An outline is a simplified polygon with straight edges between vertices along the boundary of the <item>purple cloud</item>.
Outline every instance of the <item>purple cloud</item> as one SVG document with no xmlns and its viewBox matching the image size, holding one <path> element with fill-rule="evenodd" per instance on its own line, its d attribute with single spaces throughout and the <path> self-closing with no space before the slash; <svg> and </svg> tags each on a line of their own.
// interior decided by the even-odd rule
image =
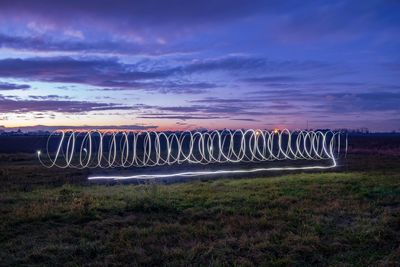
<svg viewBox="0 0 400 267">
<path fill-rule="evenodd" d="M 10 83 L 0 82 L 0 90 L 25 90 L 30 88 L 30 85 L 26 84 L 20 84 Z"/>
<path fill-rule="evenodd" d="M 301 72 L 309 70 L 324 69 L 336 67 L 329 63 L 315 60 L 298 61 L 296 60 L 286 60 L 282 61 L 270 60 L 260 57 L 234 56 L 225 57 L 216 59 L 207 59 L 194 62 L 182 68 L 182 71 L 188 73 L 197 73 L 217 71 L 243 71 L 247 72 L 256 70 L 272 72 L 291 71 L 297 71 Z"/>
<path fill-rule="evenodd" d="M 55 94 L 51 95 L 39 95 L 41 96 L 33 95 L 29 95 L 29 98 L 35 100 L 56 100 L 65 99 L 69 99 L 72 97 L 66 96 L 53 95 Z"/>
<path fill-rule="evenodd" d="M 255 83 L 262 83 L 281 82 L 289 82 L 298 81 L 299 79 L 298 77 L 290 76 L 263 76 L 261 77 L 255 77 L 242 79 L 242 81 L 246 82 Z"/>
<path fill-rule="evenodd" d="M 384 120 L 389 116 L 398 117 L 399 68 L 398 56 L 400 21 L 400 5 L 394 1 L 348 1 L 330 2 L 266 1 L 186 1 L 176 0 L 165 2 L 153 0 L 139 1 L 97 1 L 5 0 L 0 3 L 0 90 L 21 90 L 10 96 L 0 98 L 0 111 L 25 113 L 58 111 L 77 114 L 99 110 L 110 110 L 101 114 L 112 114 L 111 110 L 134 110 L 145 119 L 157 118 L 181 121 L 185 118 L 200 119 L 206 124 L 208 119 L 226 118 L 228 124 L 256 120 L 263 121 L 266 115 L 287 121 L 297 121 L 324 116 L 336 117 L 331 121 L 352 120 L 355 115 L 367 121 L 372 113 Z M 59 95 L 57 90 L 69 91 L 73 100 Z M 128 99 L 134 103 L 130 106 L 124 106 Z M 37 119 L 46 115 L 35 114 Z M 103 103 L 99 100 L 110 101 L 114 103 Z"/>
<path fill-rule="evenodd" d="M 93 111 L 116 110 L 131 110 L 133 107 L 124 106 L 116 104 L 102 103 L 89 102 L 83 101 L 75 101 L 53 100 L 16 100 L 8 97 L 0 96 L 0 113 L 5 113 L 20 112 L 24 113 L 29 112 L 43 112 L 50 111 L 54 112 L 71 113 L 79 113 Z"/>
<path fill-rule="evenodd" d="M 194 74 L 201 74 L 205 72 L 221 71 L 232 72 L 241 72 L 245 74 L 256 71 L 262 72 L 267 71 L 300 71 L 325 68 L 329 66 L 327 63 L 312 61 L 270 61 L 263 58 L 235 57 L 230 57 L 213 60 L 205 60 L 197 62 L 191 62 L 179 67 L 172 67 L 168 66 L 160 67 L 154 67 L 151 63 L 141 62 L 134 64 L 128 64 L 122 63 L 115 59 L 88 58 L 53 57 L 48 58 L 4 59 L 0 60 L 0 77 L 27 79 L 34 81 L 86 84 L 106 88 L 106 90 L 136 90 L 157 91 L 161 93 L 178 93 L 195 94 L 219 87 L 216 83 L 201 81 L 191 81 L 187 79 L 183 80 L 185 76 L 189 77 Z"/>
<path fill-rule="evenodd" d="M 141 115 L 137 117 L 139 118 L 146 119 L 171 119 L 184 120 L 182 121 L 189 120 L 202 120 L 221 119 L 225 118 L 227 117 L 215 116 L 210 116 L 190 115 L 173 115 L 155 114 L 149 114 L 145 115 Z"/>
<path fill-rule="evenodd" d="M 79 60 L 68 57 L 58 57 L 54 58 L 41 58 L 19 59 L 6 59 L 0 60 L 0 77 L 29 78 L 33 80 L 38 80 L 52 82 L 71 82 L 75 83 L 100 84 L 105 83 L 108 79 L 112 79 L 125 81 L 166 77 L 169 73 L 157 71 L 140 71 L 136 69 L 134 65 L 129 65 L 120 63 L 114 59 L 89 59 Z M 107 75 L 104 79 L 95 79 L 96 75 L 98 78 L 102 75 Z"/>
<path fill-rule="evenodd" d="M 75 126 L 68 126 L 62 125 L 56 126 L 36 125 L 32 126 L 12 127 L 5 127 L 0 125 L 0 130 L 9 131 L 15 131 L 20 130 L 24 132 L 43 131 L 49 131 L 49 132 L 57 130 L 70 129 L 78 130 L 81 129 L 89 130 L 90 129 L 94 130 L 107 129 L 111 129 L 132 130 L 154 130 L 158 128 L 158 126 L 154 125 L 99 125 L 93 126 L 89 125 Z"/>
<path fill-rule="evenodd" d="M 212 4 L 201 1 L 190 2 L 178 0 L 169 1 L 168 3 L 154 0 L 136 1 L 123 0 L 111 3 L 105 0 L 99 0 L 95 3 L 72 0 L 68 1 L 64 0 L 60 1 L 42 0 L 33 2 L 25 0 L 10 1 L 6 0 L 0 2 L 0 7 L 6 15 L 10 13 L 18 12 L 22 14 L 40 17 L 44 19 L 61 21 L 61 23 L 74 22 L 73 18 L 77 16 L 94 20 L 104 20 L 110 23 L 117 23 L 122 20 L 130 26 L 136 25 L 143 26 L 143 24 L 157 25 L 174 24 L 191 21 L 192 24 L 203 23 L 207 23 L 241 17 L 245 17 L 255 13 L 261 13 L 260 7 L 269 8 L 270 11 L 275 10 L 281 5 L 273 4 L 265 5 L 264 1 L 253 1 L 250 6 L 247 1 L 239 0 L 234 2 L 227 0 L 218 1 Z M 70 16 L 70 14 L 75 14 L 75 16 Z"/>
</svg>

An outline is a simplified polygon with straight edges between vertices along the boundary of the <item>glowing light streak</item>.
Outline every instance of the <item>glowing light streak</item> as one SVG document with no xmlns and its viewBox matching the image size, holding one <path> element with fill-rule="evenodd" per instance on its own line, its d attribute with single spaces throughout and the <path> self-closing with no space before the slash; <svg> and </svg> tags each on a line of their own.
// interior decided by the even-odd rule
<svg viewBox="0 0 400 267">
<path fill-rule="evenodd" d="M 118 180 L 137 179 L 141 180 L 142 179 L 155 179 L 159 178 L 180 177 L 188 177 L 209 175 L 224 174 L 255 173 L 253 172 L 271 171 L 306 170 L 327 169 L 333 168 L 337 166 L 335 159 L 334 164 L 330 166 L 316 166 L 294 167 L 283 167 L 261 168 L 250 169 L 228 170 L 204 171 L 200 171 L 184 172 L 169 174 L 145 174 L 141 175 L 119 176 L 92 176 L 87 179 L 92 180 L 101 179 L 108 180 Z"/>
<path fill-rule="evenodd" d="M 57 131 L 51 134 L 48 140 L 46 151 L 47 160 L 43 160 L 41 151 L 37 152 L 39 160 L 45 167 L 74 168 L 114 168 L 147 167 L 191 163 L 202 164 L 221 163 L 258 162 L 284 160 L 332 160 L 332 165 L 326 166 L 260 168 L 245 170 L 228 170 L 183 172 L 172 174 L 143 174 L 128 176 L 93 176 L 88 179 L 145 179 L 184 176 L 191 176 L 232 173 L 247 173 L 263 171 L 325 169 L 332 168 L 337 165 L 335 158 L 340 152 L 340 133 L 331 131 L 301 131 L 291 132 L 287 129 L 270 131 L 249 129 L 249 130 L 232 130 L 198 132 L 163 132 L 145 131 L 141 132 L 129 131 L 104 131 L 90 130 L 86 131 L 70 130 Z M 52 138 L 59 138 L 58 144 L 54 153 L 50 153 L 49 145 Z"/>
</svg>

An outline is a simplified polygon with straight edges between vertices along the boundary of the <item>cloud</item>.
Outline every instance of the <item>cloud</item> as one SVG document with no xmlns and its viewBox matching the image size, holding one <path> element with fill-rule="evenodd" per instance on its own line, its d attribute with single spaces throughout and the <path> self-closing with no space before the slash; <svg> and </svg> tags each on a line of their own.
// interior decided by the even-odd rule
<svg viewBox="0 0 400 267">
<path fill-rule="evenodd" d="M 108 80 L 129 81 L 134 80 L 158 78 L 164 78 L 171 73 L 159 71 L 141 71 L 136 68 L 138 66 L 119 63 L 116 59 L 76 59 L 69 57 L 55 57 L 51 58 L 38 58 L 16 59 L 4 59 L 0 60 L 0 77 L 9 77 L 22 78 L 52 82 L 81 83 L 100 85 L 106 84 Z"/>
<path fill-rule="evenodd" d="M 187 82 L 165 81 L 152 81 L 148 82 L 113 82 L 108 82 L 108 86 L 115 86 L 117 87 L 104 88 L 100 88 L 97 90 L 109 91 L 113 91 L 132 90 L 133 88 L 148 91 L 157 91 L 160 93 L 188 94 L 198 94 L 203 93 L 209 91 L 209 89 L 213 89 L 218 87 L 218 85 L 213 83 L 205 82 Z"/>
<path fill-rule="evenodd" d="M 53 1 L 49 0 L 30 1 L 18 0 L 14 1 L 4 0 L 0 2 L 3 18 L 0 23 L 7 25 L 17 26 L 14 32 L 21 35 L 7 37 L 8 26 L 0 39 L 1 46 L 22 49 L 61 51 L 107 51 L 111 53 L 126 53 L 137 54 L 143 52 L 151 53 L 176 52 L 187 49 L 191 51 L 208 49 L 210 45 L 218 49 L 232 43 L 237 43 L 236 50 L 244 50 L 243 39 L 247 39 L 254 44 L 250 48 L 257 47 L 258 43 L 268 48 L 271 43 L 297 44 L 303 42 L 326 41 L 352 41 L 371 36 L 384 38 L 388 34 L 396 34 L 399 29 L 400 21 L 398 17 L 399 5 L 393 1 L 384 2 L 376 0 L 361 3 L 353 1 L 328 1 L 299 3 L 295 0 L 285 1 L 238 1 L 220 0 L 211 4 L 204 1 L 185 1 L 177 0 L 166 3 L 155 0 L 129 1 L 120 1 L 113 3 L 103 0 L 96 1 L 96 4 L 72 0 Z M 196 42 L 196 36 L 204 35 L 211 41 Z M 216 40 L 213 36 L 223 36 L 223 40 Z M 189 41 L 189 45 L 182 44 L 182 40 Z"/>
<path fill-rule="evenodd" d="M 266 116 L 281 115 L 297 115 L 303 112 L 298 110 L 292 110 L 297 107 L 292 105 L 283 103 L 271 104 L 264 101 L 263 105 L 259 105 L 258 99 L 226 99 L 214 98 L 208 97 L 210 98 L 200 99 L 195 105 L 181 106 L 151 106 L 151 110 L 155 112 L 148 113 L 144 112 L 138 117 L 146 119 L 200 119 L 204 120 L 211 119 L 222 119 L 222 118 L 234 120 L 245 120 L 244 116 L 250 116 L 262 118 Z M 259 119 L 253 118 L 255 122 Z M 197 101 L 192 101 L 189 103 L 193 103 Z"/>
<path fill-rule="evenodd" d="M 77 51 L 134 54 L 167 54 L 197 50 L 195 46 L 190 47 L 178 44 L 183 38 L 192 36 L 194 32 L 203 31 L 215 23 L 229 23 L 262 12 L 259 7 L 264 5 L 262 1 L 254 1 L 250 4 L 243 0 L 233 2 L 226 0 L 218 1 L 212 4 L 206 3 L 201 1 L 189 2 L 177 0 L 166 3 L 158 1 L 119 1 L 115 3 L 101 0 L 94 3 L 84 3 L 77 1 L 55 1 L 40 0 L 33 4 L 28 1 L 7 1 L 0 1 L 0 9 L 2 13 L 0 24 L 11 25 L 13 35 L 8 35 L 9 29 L 0 34 L 0 47 L 37 51 Z"/>
<path fill-rule="evenodd" d="M 344 92 L 309 91 L 305 90 L 265 90 L 263 91 L 256 91 L 254 95 L 250 94 L 242 98 L 222 98 L 210 97 L 189 101 L 196 104 L 192 109 L 193 112 L 201 112 L 213 114 L 223 114 L 229 117 L 250 115 L 257 117 L 269 116 L 274 115 L 291 116 L 295 117 L 304 114 L 311 119 L 322 115 L 332 117 L 349 114 L 365 114 L 369 112 L 398 112 L 400 109 L 400 93 L 394 92 L 362 92 L 358 93 Z M 185 111 L 191 111 L 187 107 Z"/>
<path fill-rule="evenodd" d="M 263 77 L 258 77 L 248 78 L 242 79 L 242 81 L 252 83 L 263 83 L 280 82 L 290 82 L 299 80 L 299 78 L 298 77 L 290 76 L 261 76 Z"/>
<path fill-rule="evenodd" d="M 264 102 L 265 100 L 258 97 L 248 98 L 249 97 L 243 98 L 227 98 L 209 97 L 205 97 L 205 98 L 193 100 L 190 100 L 191 103 L 209 103 L 221 105 L 222 104 L 240 104 L 252 102 Z"/>
<path fill-rule="evenodd" d="M 125 64 L 120 62 L 114 58 L 83 58 L 61 57 L 44 57 L 40 58 L 9 58 L 0 60 L 0 77 L 24 78 L 28 79 L 52 82 L 81 83 L 107 87 L 129 87 L 140 86 L 147 87 L 146 83 L 137 83 L 137 81 L 145 80 L 164 79 L 174 75 L 189 74 L 200 74 L 204 72 L 223 71 L 242 71 L 246 73 L 257 69 L 263 71 L 303 71 L 313 69 L 319 69 L 329 67 L 328 63 L 316 61 L 270 61 L 264 58 L 250 57 L 228 57 L 217 59 L 210 59 L 187 63 L 180 67 L 171 67 L 167 66 L 159 67 L 153 67 L 158 62 L 139 62 L 135 64 Z M 181 86 L 178 82 L 166 81 L 163 85 L 167 87 L 177 87 L 190 85 L 199 88 L 208 88 L 214 84 L 204 82 L 183 83 Z"/>
<path fill-rule="evenodd" d="M 329 66 L 329 64 L 315 61 L 270 61 L 263 58 L 251 57 L 228 57 L 217 59 L 212 59 L 186 63 L 179 67 L 158 65 L 151 61 L 143 61 L 132 64 L 123 63 L 114 58 L 83 58 L 61 57 L 47 57 L 45 58 L 12 58 L 0 60 L 0 77 L 46 82 L 69 83 L 86 84 L 110 90 L 137 90 L 156 91 L 160 93 L 172 93 L 195 94 L 204 92 L 214 88 L 221 87 L 217 83 L 208 81 L 194 81 L 190 79 L 192 74 L 201 74 L 205 72 L 223 71 L 232 72 L 239 72 L 246 74 L 256 71 L 263 72 L 268 71 L 272 72 L 284 70 L 289 71 L 302 71 L 314 68 L 320 69 Z M 270 79 L 286 78 L 282 76 L 274 76 Z M 253 83 L 255 78 L 249 78 Z"/>
<path fill-rule="evenodd" d="M 171 70 L 149 70 L 145 71 L 139 70 L 139 66 L 135 65 L 125 64 L 119 62 L 115 59 L 76 59 L 69 57 L 54 57 L 52 58 L 38 58 L 16 59 L 4 59 L 0 60 L 0 77 L 8 77 L 33 80 L 37 81 L 52 82 L 71 83 L 86 84 L 98 86 L 133 87 L 139 85 L 135 82 L 140 80 L 160 78 L 164 78 L 171 75 Z"/>
<path fill-rule="evenodd" d="M 0 77 L 26 79 L 36 81 L 64 83 L 74 83 L 105 87 L 104 90 L 136 90 L 157 91 L 161 93 L 174 93 L 197 94 L 218 87 L 218 85 L 210 82 L 199 82 L 175 80 L 167 80 L 177 72 L 177 68 L 169 68 L 157 69 L 139 64 L 127 64 L 121 63 L 115 59 L 105 59 L 95 58 L 77 59 L 69 57 L 53 57 L 51 58 L 4 59 L 0 60 Z M 16 87 L 11 84 L 3 84 L 9 88 Z M 145 70 L 141 69 L 148 68 Z"/>
<path fill-rule="evenodd" d="M 317 3 L 309 2 L 304 3 L 300 6 L 292 3 L 293 7 L 284 11 L 284 13 L 276 14 L 266 26 L 266 30 L 269 34 L 269 41 L 278 41 L 284 44 L 296 45 L 307 43 L 348 43 L 357 41 L 368 42 L 366 38 L 372 38 L 379 42 L 381 38 L 385 39 L 388 34 L 395 34 L 399 29 L 400 21 L 397 15 L 399 11 L 400 5 L 395 1 L 384 2 L 376 0 L 362 2 L 352 1 L 325 1 Z"/>
<path fill-rule="evenodd" d="M 255 91 L 253 95 L 265 96 L 268 101 L 288 103 L 297 103 L 312 112 L 327 112 L 327 114 L 343 114 L 355 112 L 380 111 L 395 111 L 400 110 L 400 93 L 396 92 L 380 91 L 382 92 L 327 92 L 324 90 L 313 91 L 307 90 L 270 90 L 272 91 L 264 90 L 262 91 Z"/>
<path fill-rule="evenodd" d="M 88 40 L 81 38 L 69 38 L 65 39 L 61 38 L 51 38 L 45 35 L 37 36 L 23 36 L 0 33 L 0 48 L 9 48 L 26 51 L 61 52 L 77 53 L 85 51 L 86 52 L 106 54 L 117 54 L 121 55 L 128 54 L 164 55 L 178 52 L 168 47 L 159 47 L 158 45 L 150 44 L 145 47 L 133 42 L 124 40 L 110 40 L 92 39 Z M 181 52 L 186 52 L 183 48 Z"/>
<path fill-rule="evenodd" d="M 363 93 L 336 93 L 330 94 L 326 96 L 327 102 L 327 107 L 330 108 L 330 112 L 334 113 L 355 112 L 360 111 L 364 112 L 371 111 L 400 111 L 400 93 L 394 92 L 367 92 Z"/>
<path fill-rule="evenodd" d="M 31 1 L 15 0 L 2 0 L 0 4 L 0 80 L 11 81 L 16 83 L 0 83 L 0 90 L 27 90 L 0 99 L 0 111 L 25 112 L 48 110 L 75 113 L 97 110 L 133 109 L 137 107 L 100 102 L 110 97 L 117 103 L 125 103 L 129 93 L 130 101 L 148 103 L 153 95 L 155 103 L 172 106 L 146 106 L 139 110 L 138 115 L 180 120 L 184 117 L 189 118 L 209 119 L 222 117 L 233 120 L 258 119 L 270 115 L 298 119 L 302 113 L 307 117 L 328 116 L 339 117 L 376 112 L 386 116 L 386 111 L 398 112 L 398 78 L 399 64 L 397 54 L 400 39 L 398 34 L 400 27 L 399 4 L 394 1 L 344 1 L 300 2 L 295 0 L 283 1 L 237 1 L 225 0 L 212 2 L 171 0 L 167 2 L 153 0 L 112 2 L 105 0 L 91 1 L 65 0 L 56 1 L 46 0 Z M 56 96 L 57 89 L 72 90 L 73 99 Z M 166 98 L 159 94 L 175 94 L 177 101 L 170 97 Z M 112 116 L 111 111 L 97 113 Z M 135 97 L 136 89 L 141 91 Z M 148 99 L 142 95 L 151 95 Z"/>
<path fill-rule="evenodd" d="M 268 98 L 257 96 L 253 96 L 249 95 L 240 99 L 236 98 L 224 98 L 208 97 L 201 99 L 193 100 L 189 102 L 194 103 L 199 103 L 206 104 L 204 103 L 212 104 L 212 108 L 208 107 L 207 110 L 211 110 L 218 111 L 224 110 L 228 113 L 246 113 L 250 115 L 254 113 L 252 112 L 245 111 L 253 109 L 257 110 L 264 109 L 272 109 L 276 110 L 283 109 L 289 109 L 296 108 L 296 105 L 288 104 L 287 101 L 280 101 L 276 100 L 272 101 Z"/>
<path fill-rule="evenodd" d="M 18 84 L 10 83 L 0 82 L 0 90 L 25 90 L 30 88 L 30 85 L 26 84 Z"/>
<path fill-rule="evenodd" d="M 249 118 L 233 118 L 229 120 L 238 121 L 246 121 L 257 122 L 261 121 L 259 119 Z"/>
<path fill-rule="evenodd" d="M 145 114 L 147 115 L 142 115 L 138 116 L 138 118 L 147 119 L 168 119 L 187 120 L 201 120 L 218 119 L 222 119 L 227 117 L 215 116 L 211 116 L 191 115 L 174 115 L 154 114 Z"/>
<path fill-rule="evenodd" d="M 5 127 L 0 125 L 0 130 L 9 131 L 15 131 L 20 130 L 24 132 L 37 131 L 50 131 L 70 129 L 71 130 L 95 130 L 106 129 L 129 130 L 153 130 L 158 128 L 158 126 L 154 125 L 100 125 L 92 126 L 88 125 L 76 126 L 72 126 L 60 125 L 56 126 L 38 125 L 31 126 L 13 127 Z"/>
<path fill-rule="evenodd" d="M 330 63 L 314 60 L 296 61 L 298 60 L 285 60 L 281 61 L 271 60 L 261 57 L 235 56 L 229 56 L 213 59 L 209 59 L 199 60 L 192 62 L 186 66 L 182 67 L 182 71 L 186 73 L 198 73 L 216 71 L 243 71 L 248 72 L 256 70 L 268 71 L 269 72 L 296 71 L 300 72 L 317 69 L 320 70 L 335 67 Z"/>
<path fill-rule="evenodd" d="M 52 94 L 54 95 L 39 95 L 41 96 L 35 95 L 31 95 L 27 96 L 31 99 L 38 100 L 51 100 L 66 99 L 70 99 L 70 97 L 68 96 L 62 96 L 56 95 Z"/>
<path fill-rule="evenodd" d="M 167 28 L 174 34 L 182 36 L 185 32 L 191 32 L 203 27 L 226 24 L 249 18 L 259 27 L 272 36 L 267 40 L 276 39 L 284 41 L 289 40 L 299 41 L 316 39 L 331 36 L 351 39 L 359 33 L 381 29 L 392 30 L 397 28 L 399 20 L 397 15 L 399 6 L 395 1 L 384 2 L 376 0 L 366 2 L 342 1 L 324 1 L 316 3 L 311 1 L 302 3 L 294 0 L 288 1 L 266 1 L 256 0 L 251 2 L 243 0 L 232 1 L 226 0 L 215 1 L 211 4 L 205 1 L 187 1 L 175 0 L 166 2 L 154 0 L 147 0 L 135 1 L 123 0 L 111 3 L 104 0 L 98 0 L 95 4 L 74 0 L 53 1 L 49 0 L 30 1 L 18 0 L 2 0 L 0 4 L 0 8 L 4 17 L 9 20 L 19 14 L 19 20 L 26 18 L 28 23 L 32 21 L 43 24 L 48 28 L 52 25 L 71 31 L 71 26 L 80 23 L 105 32 L 131 33 L 133 28 L 142 35 L 152 30 L 160 33 Z M 74 32 L 80 30 L 74 28 Z"/>
<path fill-rule="evenodd" d="M 152 0 L 133 1 L 125 0 L 111 3 L 108 1 L 100 0 L 95 3 L 85 3 L 75 0 L 63 0 L 59 1 L 43 0 L 33 2 L 20 0 L 10 1 L 4 0 L 0 2 L 0 7 L 6 15 L 11 14 L 18 13 L 31 16 L 42 17 L 42 20 L 55 21 L 66 24 L 75 22 L 74 18 L 79 17 L 94 21 L 101 20 L 111 23 L 120 24 L 119 22 L 124 21 L 129 27 L 146 24 L 154 25 L 177 24 L 184 22 L 193 24 L 220 21 L 241 17 L 245 17 L 252 14 L 261 12 L 260 7 L 264 6 L 267 7 L 263 1 L 254 1 L 250 4 L 244 0 L 239 0 L 234 2 L 227 0 L 218 1 L 212 4 L 201 1 L 190 2 L 177 0 L 167 2 Z M 275 5 L 269 4 L 270 9 L 275 9 Z M 74 13 L 74 17 L 69 15 Z"/>
<path fill-rule="evenodd" d="M 50 100 L 16 100 L 8 97 L 0 96 L 0 113 L 6 113 L 21 112 L 25 113 L 30 112 L 43 112 L 47 111 L 67 113 L 79 113 L 93 111 L 118 110 L 129 110 L 133 109 L 132 107 L 124 106 L 116 104 L 104 103 L 100 103 L 81 101 Z"/>
<path fill-rule="evenodd" d="M 173 112 L 178 114 L 193 115 L 197 116 L 199 115 L 203 116 L 205 115 L 210 117 L 208 118 L 212 118 L 215 116 L 223 116 L 227 117 L 237 115 L 259 115 L 259 112 L 253 111 L 251 110 L 255 107 L 245 107 L 238 105 L 231 105 L 233 104 L 228 105 L 214 104 L 210 103 L 209 105 L 201 105 L 179 106 L 154 106 L 153 108 L 161 112 Z M 159 115 L 164 115 L 166 114 L 160 113 Z"/>
</svg>

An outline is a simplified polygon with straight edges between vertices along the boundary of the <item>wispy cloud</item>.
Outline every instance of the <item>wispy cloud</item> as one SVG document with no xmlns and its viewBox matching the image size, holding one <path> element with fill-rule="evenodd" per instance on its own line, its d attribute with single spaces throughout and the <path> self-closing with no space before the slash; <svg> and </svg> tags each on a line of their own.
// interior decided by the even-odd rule
<svg viewBox="0 0 400 267">
<path fill-rule="evenodd" d="M 217 1 L 211 5 L 205 1 L 119 1 L 111 3 L 107 1 L 90 2 L 63 0 L 58 1 L 42 0 L 35 1 L 5 0 L 0 2 L 0 91 L 0 111 L 4 117 L 11 113 L 32 117 L 32 122 L 55 117 L 48 114 L 63 113 L 56 116 L 80 118 L 112 120 L 115 116 L 128 125 L 132 116 L 144 120 L 163 120 L 163 127 L 169 123 L 174 126 L 183 120 L 193 120 L 185 125 L 199 125 L 195 120 L 201 121 L 202 126 L 218 125 L 212 120 L 232 125 L 260 125 L 266 118 L 270 121 L 294 122 L 329 118 L 332 122 L 354 121 L 355 117 L 364 123 L 374 116 L 371 126 L 382 127 L 383 123 L 377 123 L 378 118 L 388 121 L 388 117 L 398 118 L 399 69 L 398 56 L 400 21 L 400 5 L 394 1 L 330 1 L 300 3 L 296 0 L 282 1 Z M 133 115 L 126 117 L 122 115 L 129 112 Z M 10 91 L 8 97 L 3 91 Z"/>
<path fill-rule="evenodd" d="M 215 116 L 211 116 L 191 115 L 174 115 L 154 114 L 148 114 L 146 115 L 142 115 L 138 116 L 138 118 L 147 119 L 159 119 L 157 120 L 169 119 L 184 120 L 182 121 L 189 120 L 203 120 L 222 119 L 227 117 Z"/>
<path fill-rule="evenodd" d="M 93 111 L 118 110 L 132 110 L 132 107 L 115 104 L 80 101 L 51 100 L 17 100 L 9 97 L 5 97 L 0 95 L 0 113 L 31 112 L 41 112 L 48 111 L 66 113 L 79 113 Z"/>
<path fill-rule="evenodd" d="M 69 99 L 72 97 L 66 96 L 54 95 L 54 94 L 52 95 L 31 95 L 27 96 L 31 99 L 36 100 L 56 100 L 65 99 Z"/>
<path fill-rule="evenodd" d="M 242 79 L 242 81 L 246 82 L 255 83 L 259 83 L 284 82 L 289 82 L 298 81 L 299 79 L 298 77 L 292 76 L 262 76 L 260 77 L 254 77 Z"/>
<path fill-rule="evenodd" d="M 223 87 L 214 82 L 206 81 L 192 81 L 191 75 L 195 74 L 199 75 L 205 72 L 226 71 L 240 72 L 245 75 L 256 70 L 260 72 L 285 70 L 290 71 L 302 71 L 314 68 L 322 68 L 330 65 L 322 62 L 308 61 L 301 62 L 295 61 L 270 61 L 263 58 L 243 57 L 234 57 L 230 56 L 224 58 L 198 61 L 186 63 L 181 66 L 170 66 L 154 67 L 154 62 L 140 62 L 133 64 L 123 63 L 114 58 L 84 58 L 62 57 L 32 58 L 12 58 L 0 60 L 0 77 L 7 78 L 16 78 L 34 81 L 65 83 L 85 84 L 109 90 L 135 90 L 156 91 L 162 93 L 172 93 L 195 94 L 207 91 L 214 88 Z M 273 76 L 268 79 L 276 81 L 288 77 L 284 76 Z M 254 82 L 258 79 L 267 79 L 263 78 L 248 78 L 243 81 Z"/>
<path fill-rule="evenodd" d="M 0 82 L 0 90 L 25 90 L 30 88 L 30 85 L 26 84 L 18 84 L 12 83 Z"/>
<path fill-rule="evenodd" d="M 336 67 L 327 62 L 315 60 L 307 60 L 303 61 L 295 60 L 284 60 L 280 61 L 276 60 L 270 60 L 263 57 L 235 56 L 229 56 L 220 58 L 210 59 L 198 60 L 182 68 L 182 72 L 192 73 L 196 73 L 216 71 L 233 71 L 231 72 L 243 71 L 251 75 L 253 70 L 257 70 L 267 72 L 297 71 L 301 72 L 316 69 L 320 70 L 323 69 Z"/>
<path fill-rule="evenodd" d="M 98 129 L 96 130 L 105 129 L 111 129 L 132 130 L 154 130 L 158 128 L 158 126 L 154 125 L 95 125 L 97 126 L 89 125 L 74 126 L 60 125 L 53 126 L 41 125 L 26 126 L 16 127 L 5 127 L 0 125 L 0 130 L 12 131 L 21 130 L 26 132 L 33 131 L 48 131 L 63 130 L 67 129 L 76 130 L 82 129 L 89 130 L 93 130 Z"/>
</svg>

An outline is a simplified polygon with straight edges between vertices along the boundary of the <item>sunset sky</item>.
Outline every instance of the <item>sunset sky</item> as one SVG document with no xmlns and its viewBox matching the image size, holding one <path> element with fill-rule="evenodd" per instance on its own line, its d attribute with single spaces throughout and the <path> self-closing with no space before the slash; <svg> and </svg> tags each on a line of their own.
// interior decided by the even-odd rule
<svg viewBox="0 0 400 267">
<path fill-rule="evenodd" d="M 122 1 L 38 1 L 0 0 L 0 127 L 16 127 L 41 125 L 57 127 L 72 126 L 130 127 L 134 129 L 257 128 L 336 128 L 353 128 L 366 127 L 374 131 L 400 131 L 400 0 L 357 1 Z"/>
</svg>

